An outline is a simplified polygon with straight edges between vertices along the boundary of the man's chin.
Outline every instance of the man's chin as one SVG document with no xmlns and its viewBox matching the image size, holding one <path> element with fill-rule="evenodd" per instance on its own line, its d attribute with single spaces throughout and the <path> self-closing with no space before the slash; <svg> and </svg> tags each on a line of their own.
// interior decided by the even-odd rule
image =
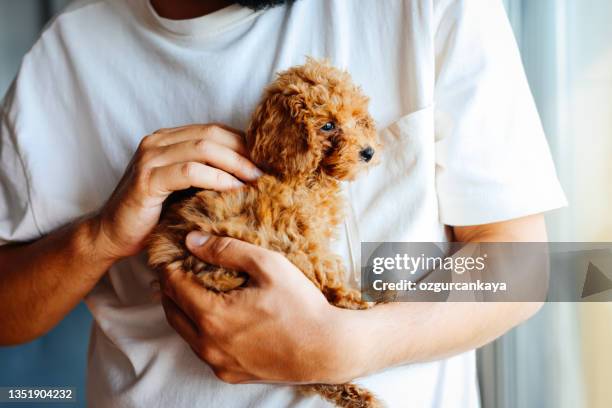
<svg viewBox="0 0 612 408">
<path fill-rule="evenodd" d="M 248 7 L 254 10 L 259 10 L 273 7 L 284 4 L 291 4 L 296 0 L 234 0 L 235 3 L 243 6 Z"/>
</svg>

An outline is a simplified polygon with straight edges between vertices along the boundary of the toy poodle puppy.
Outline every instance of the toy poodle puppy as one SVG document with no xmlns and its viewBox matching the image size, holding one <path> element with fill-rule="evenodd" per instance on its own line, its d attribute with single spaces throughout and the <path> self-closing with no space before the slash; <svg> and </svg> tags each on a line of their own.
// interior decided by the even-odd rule
<svg viewBox="0 0 612 408">
<path fill-rule="evenodd" d="M 183 243 L 189 231 L 198 230 L 213 235 L 234 237 L 282 253 L 308 277 L 332 304 L 342 308 L 361 309 L 369 307 L 356 290 L 347 288 L 344 283 L 344 266 L 341 258 L 330 251 L 330 245 L 343 218 L 344 201 L 341 191 L 341 181 L 354 179 L 359 173 L 377 161 L 380 144 L 373 120 L 368 111 L 368 99 L 352 81 L 349 74 L 324 62 L 308 59 L 304 65 L 293 67 L 279 74 L 274 82 L 269 85 L 253 115 L 246 134 L 247 147 L 252 160 L 265 174 L 252 184 L 236 190 L 225 192 L 203 190 L 167 208 L 149 242 L 149 264 L 157 270 L 178 270 L 195 274 L 207 289 L 221 292 L 233 290 L 247 284 L 248 276 L 242 272 L 207 264 L 192 255 Z M 380 404 L 372 393 L 354 384 L 316 384 L 299 387 L 305 392 L 315 392 L 341 407 L 376 407 Z"/>
</svg>

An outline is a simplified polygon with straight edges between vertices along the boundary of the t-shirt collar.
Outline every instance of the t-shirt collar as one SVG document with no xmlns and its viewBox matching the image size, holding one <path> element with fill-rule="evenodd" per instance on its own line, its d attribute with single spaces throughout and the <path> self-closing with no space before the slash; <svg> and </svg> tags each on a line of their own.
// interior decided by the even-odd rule
<svg viewBox="0 0 612 408">
<path fill-rule="evenodd" d="M 174 20 L 162 17 L 158 14 L 151 4 L 151 0 L 143 0 L 146 4 L 146 8 L 155 23 L 164 29 L 173 34 L 181 36 L 195 36 L 210 37 L 230 29 L 239 24 L 254 17 L 260 13 L 246 7 L 235 4 L 226 7 L 209 14 L 196 18 L 180 20 Z"/>
</svg>

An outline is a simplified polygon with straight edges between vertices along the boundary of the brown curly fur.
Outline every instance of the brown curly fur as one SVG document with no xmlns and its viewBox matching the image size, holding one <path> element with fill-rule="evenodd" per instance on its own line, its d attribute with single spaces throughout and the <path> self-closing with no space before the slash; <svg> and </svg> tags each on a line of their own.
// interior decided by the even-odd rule
<svg viewBox="0 0 612 408">
<path fill-rule="evenodd" d="M 190 254 L 183 242 L 190 231 L 199 230 L 213 235 L 233 237 L 283 253 L 293 263 L 321 290 L 330 303 L 343 308 L 360 309 L 368 307 L 358 292 L 344 286 L 344 268 L 341 258 L 329 250 L 330 244 L 342 219 L 344 204 L 340 190 L 340 181 L 352 179 L 376 160 L 366 163 L 360 156 L 360 151 L 371 145 L 375 150 L 380 147 L 373 121 L 368 112 L 368 98 L 352 82 L 348 73 L 337 69 L 324 62 L 308 59 L 305 65 L 291 68 L 279 74 L 274 82 L 267 87 L 262 100 L 254 113 L 246 135 L 247 146 L 254 163 L 266 173 L 253 184 L 231 192 L 202 191 L 169 207 L 151 238 L 149 246 L 149 264 L 157 270 L 176 269 L 196 274 L 206 288 L 217 291 L 228 291 L 244 285 L 248 278 L 244 273 L 206 264 Z M 376 407 L 381 405 L 370 392 L 353 384 L 326 385 L 317 384 L 299 387 L 306 393 L 317 393 L 341 407 Z M 321 128 L 328 122 L 335 122 L 335 129 L 328 131 Z"/>
</svg>

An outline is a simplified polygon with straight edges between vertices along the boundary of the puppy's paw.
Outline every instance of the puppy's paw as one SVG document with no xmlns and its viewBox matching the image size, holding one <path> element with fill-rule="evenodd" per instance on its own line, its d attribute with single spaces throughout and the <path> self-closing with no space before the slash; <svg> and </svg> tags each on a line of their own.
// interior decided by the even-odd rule
<svg viewBox="0 0 612 408">
<path fill-rule="evenodd" d="M 306 395 L 315 393 L 327 400 L 333 403 L 336 407 L 345 408 L 384 408 L 385 406 L 372 392 L 360 386 L 350 383 L 345 384 L 316 384 L 300 386 L 300 391 Z"/>
<path fill-rule="evenodd" d="M 211 265 L 207 265 L 202 271 L 196 274 L 197 277 L 206 288 L 219 292 L 227 292 L 238 288 L 246 284 L 248 280 L 248 275 L 235 271 Z"/>
</svg>

